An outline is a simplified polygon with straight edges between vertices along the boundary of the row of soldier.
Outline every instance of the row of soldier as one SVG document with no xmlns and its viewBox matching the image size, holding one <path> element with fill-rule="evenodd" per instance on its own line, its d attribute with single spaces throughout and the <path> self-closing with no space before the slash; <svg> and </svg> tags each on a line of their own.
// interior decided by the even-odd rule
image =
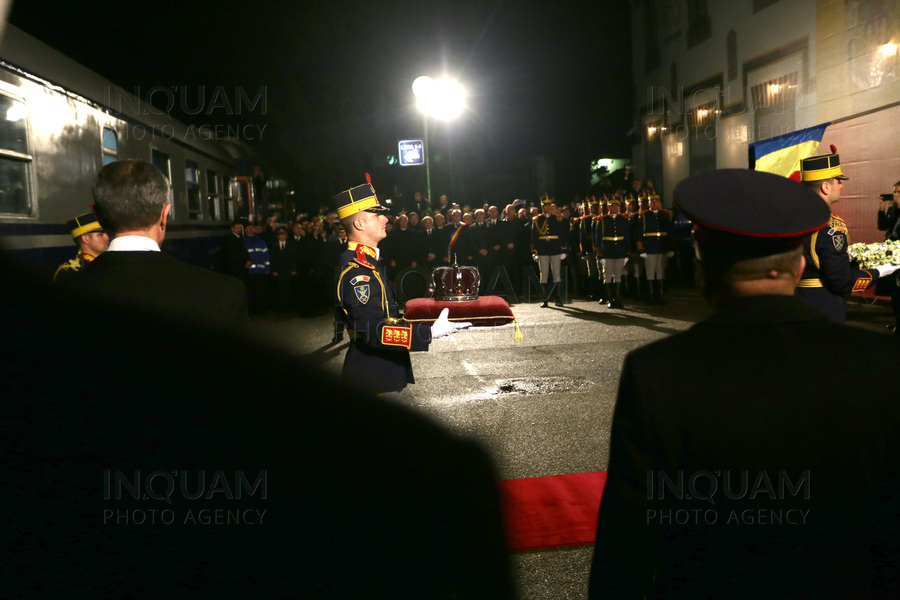
<svg viewBox="0 0 900 600">
<path fill-rule="evenodd" d="M 540 280 L 542 307 L 554 296 L 558 306 L 573 292 L 612 308 L 621 308 L 624 292 L 653 304 L 664 304 L 663 292 L 668 260 L 679 253 L 676 275 L 686 280 L 692 270 L 690 246 L 690 221 L 662 208 L 660 196 L 647 190 L 638 195 L 619 193 L 558 206 L 548 194 L 541 198 L 541 209 L 518 199 L 500 211 L 495 205 L 476 209 L 449 203 L 445 195 L 434 209 L 425 201 L 422 214 L 404 209 L 389 219 L 388 234 L 381 246 L 388 274 L 393 281 L 409 269 L 431 269 L 452 263 L 476 266 L 482 275 L 482 292 L 503 295 L 513 302 L 531 295 L 535 282 Z M 247 283 L 250 311 L 261 314 L 273 306 L 282 310 L 319 308 L 332 302 L 325 290 L 339 256 L 346 245 L 346 234 L 331 212 L 318 217 L 300 216 L 288 226 L 278 224 L 273 217 L 263 225 L 236 221 L 222 248 L 225 272 Z M 426 294 L 418 278 L 412 286 L 401 286 L 403 295 L 412 297 Z"/>
<path fill-rule="evenodd" d="M 482 277 L 482 291 L 510 296 L 528 296 L 532 270 L 539 269 L 543 306 L 555 295 L 558 306 L 568 297 L 567 282 L 572 280 L 575 293 L 614 308 L 621 308 L 622 287 L 626 286 L 634 297 L 642 296 L 650 303 L 664 303 L 663 287 L 668 259 L 679 252 L 677 273 L 684 275 L 691 272 L 690 221 L 663 209 L 659 195 L 646 191 L 640 196 L 616 194 L 558 206 L 548 194 L 541 199 L 541 209 L 519 200 L 506 206 L 501 213 L 494 205 L 468 212 L 450 204 L 447 218 L 439 211 L 420 219 L 416 213 L 401 212 L 389 226 L 389 233 L 382 245 L 389 275 L 393 279 L 405 269 L 419 267 L 430 269 L 452 262 L 478 267 Z"/>
</svg>

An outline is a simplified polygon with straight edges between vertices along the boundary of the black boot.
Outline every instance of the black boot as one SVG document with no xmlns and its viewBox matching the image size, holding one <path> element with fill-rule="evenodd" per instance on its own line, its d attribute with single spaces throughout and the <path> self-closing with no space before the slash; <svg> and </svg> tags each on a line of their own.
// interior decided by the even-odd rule
<svg viewBox="0 0 900 600">
<path fill-rule="evenodd" d="M 612 307 L 618 309 L 623 309 L 624 307 L 621 301 L 621 284 L 617 282 L 610 284 L 611 289 L 612 301 Z"/>
<path fill-rule="evenodd" d="M 665 305 L 666 303 L 663 297 L 663 286 L 664 280 L 661 279 L 656 281 L 656 303 L 660 305 Z"/>
<path fill-rule="evenodd" d="M 549 283 L 542 283 L 541 285 L 543 297 L 542 295 L 542 302 L 540 306 L 542 308 L 548 307 L 549 291 Z"/>
<path fill-rule="evenodd" d="M 604 283 L 601 274 L 601 278 L 597 280 L 597 285 L 598 293 L 597 293 L 599 304 L 602 305 L 606 304 L 608 300 L 608 285 Z"/>
<path fill-rule="evenodd" d="M 656 305 L 656 280 L 651 280 L 647 279 L 646 282 L 647 291 L 645 300 L 648 305 Z"/>
<path fill-rule="evenodd" d="M 607 301 L 606 306 L 609 308 L 615 308 L 614 298 L 615 298 L 613 289 L 614 283 L 605 283 L 606 291 L 606 295 Z"/>
<path fill-rule="evenodd" d="M 555 294 L 555 306 L 560 307 L 564 306 L 562 299 L 562 291 L 561 293 L 559 282 L 555 282 L 553 285 L 553 290 Z"/>
</svg>

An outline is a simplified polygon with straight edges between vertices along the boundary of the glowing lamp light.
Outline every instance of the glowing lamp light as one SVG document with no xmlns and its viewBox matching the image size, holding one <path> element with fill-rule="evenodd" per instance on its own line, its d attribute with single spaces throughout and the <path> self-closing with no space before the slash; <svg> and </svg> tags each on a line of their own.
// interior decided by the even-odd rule
<svg viewBox="0 0 900 600">
<path fill-rule="evenodd" d="M 417 99 L 417 105 L 422 112 L 443 119 L 449 119 L 459 116 L 465 108 L 466 91 L 456 81 L 446 78 L 436 82 L 428 76 L 421 76 L 414 81 L 412 87 L 413 92 Z"/>
<path fill-rule="evenodd" d="M 894 43 L 887 43 L 880 46 L 879 51 L 883 58 L 889 58 L 897 55 L 898 51 L 898 45 Z"/>
</svg>

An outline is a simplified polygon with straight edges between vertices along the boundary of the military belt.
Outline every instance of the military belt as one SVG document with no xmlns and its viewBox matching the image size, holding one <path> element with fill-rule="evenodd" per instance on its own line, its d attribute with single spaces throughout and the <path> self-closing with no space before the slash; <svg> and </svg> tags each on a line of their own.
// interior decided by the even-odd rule
<svg viewBox="0 0 900 600">
<path fill-rule="evenodd" d="M 667 236 L 667 232 L 647 232 L 649 233 L 644 233 L 644 237 L 656 237 Z"/>
<path fill-rule="evenodd" d="M 602 239 L 606 241 L 621 241 L 625 239 L 623 235 L 619 237 L 603 237 Z"/>
<path fill-rule="evenodd" d="M 545 236 L 539 236 L 538 240 L 554 240 L 559 239 L 559 236 L 553 235 L 547 235 Z"/>
<path fill-rule="evenodd" d="M 797 283 L 798 287 L 811 288 L 819 288 L 824 286 L 821 280 L 817 278 L 810 278 L 808 279 L 802 279 Z"/>
</svg>

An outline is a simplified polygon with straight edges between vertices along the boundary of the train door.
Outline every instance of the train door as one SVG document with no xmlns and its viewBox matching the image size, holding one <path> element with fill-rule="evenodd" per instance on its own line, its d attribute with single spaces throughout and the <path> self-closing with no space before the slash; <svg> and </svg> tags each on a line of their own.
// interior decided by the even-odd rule
<svg viewBox="0 0 900 600">
<path fill-rule="evenodd" d="M 252 179 L 245 176 L 236 176 L 231 181 L 231 196 L 236 212 L 236 218 L 251 220 L 255 220 L 256 215 L 253 191 Z"/>
</svg>

